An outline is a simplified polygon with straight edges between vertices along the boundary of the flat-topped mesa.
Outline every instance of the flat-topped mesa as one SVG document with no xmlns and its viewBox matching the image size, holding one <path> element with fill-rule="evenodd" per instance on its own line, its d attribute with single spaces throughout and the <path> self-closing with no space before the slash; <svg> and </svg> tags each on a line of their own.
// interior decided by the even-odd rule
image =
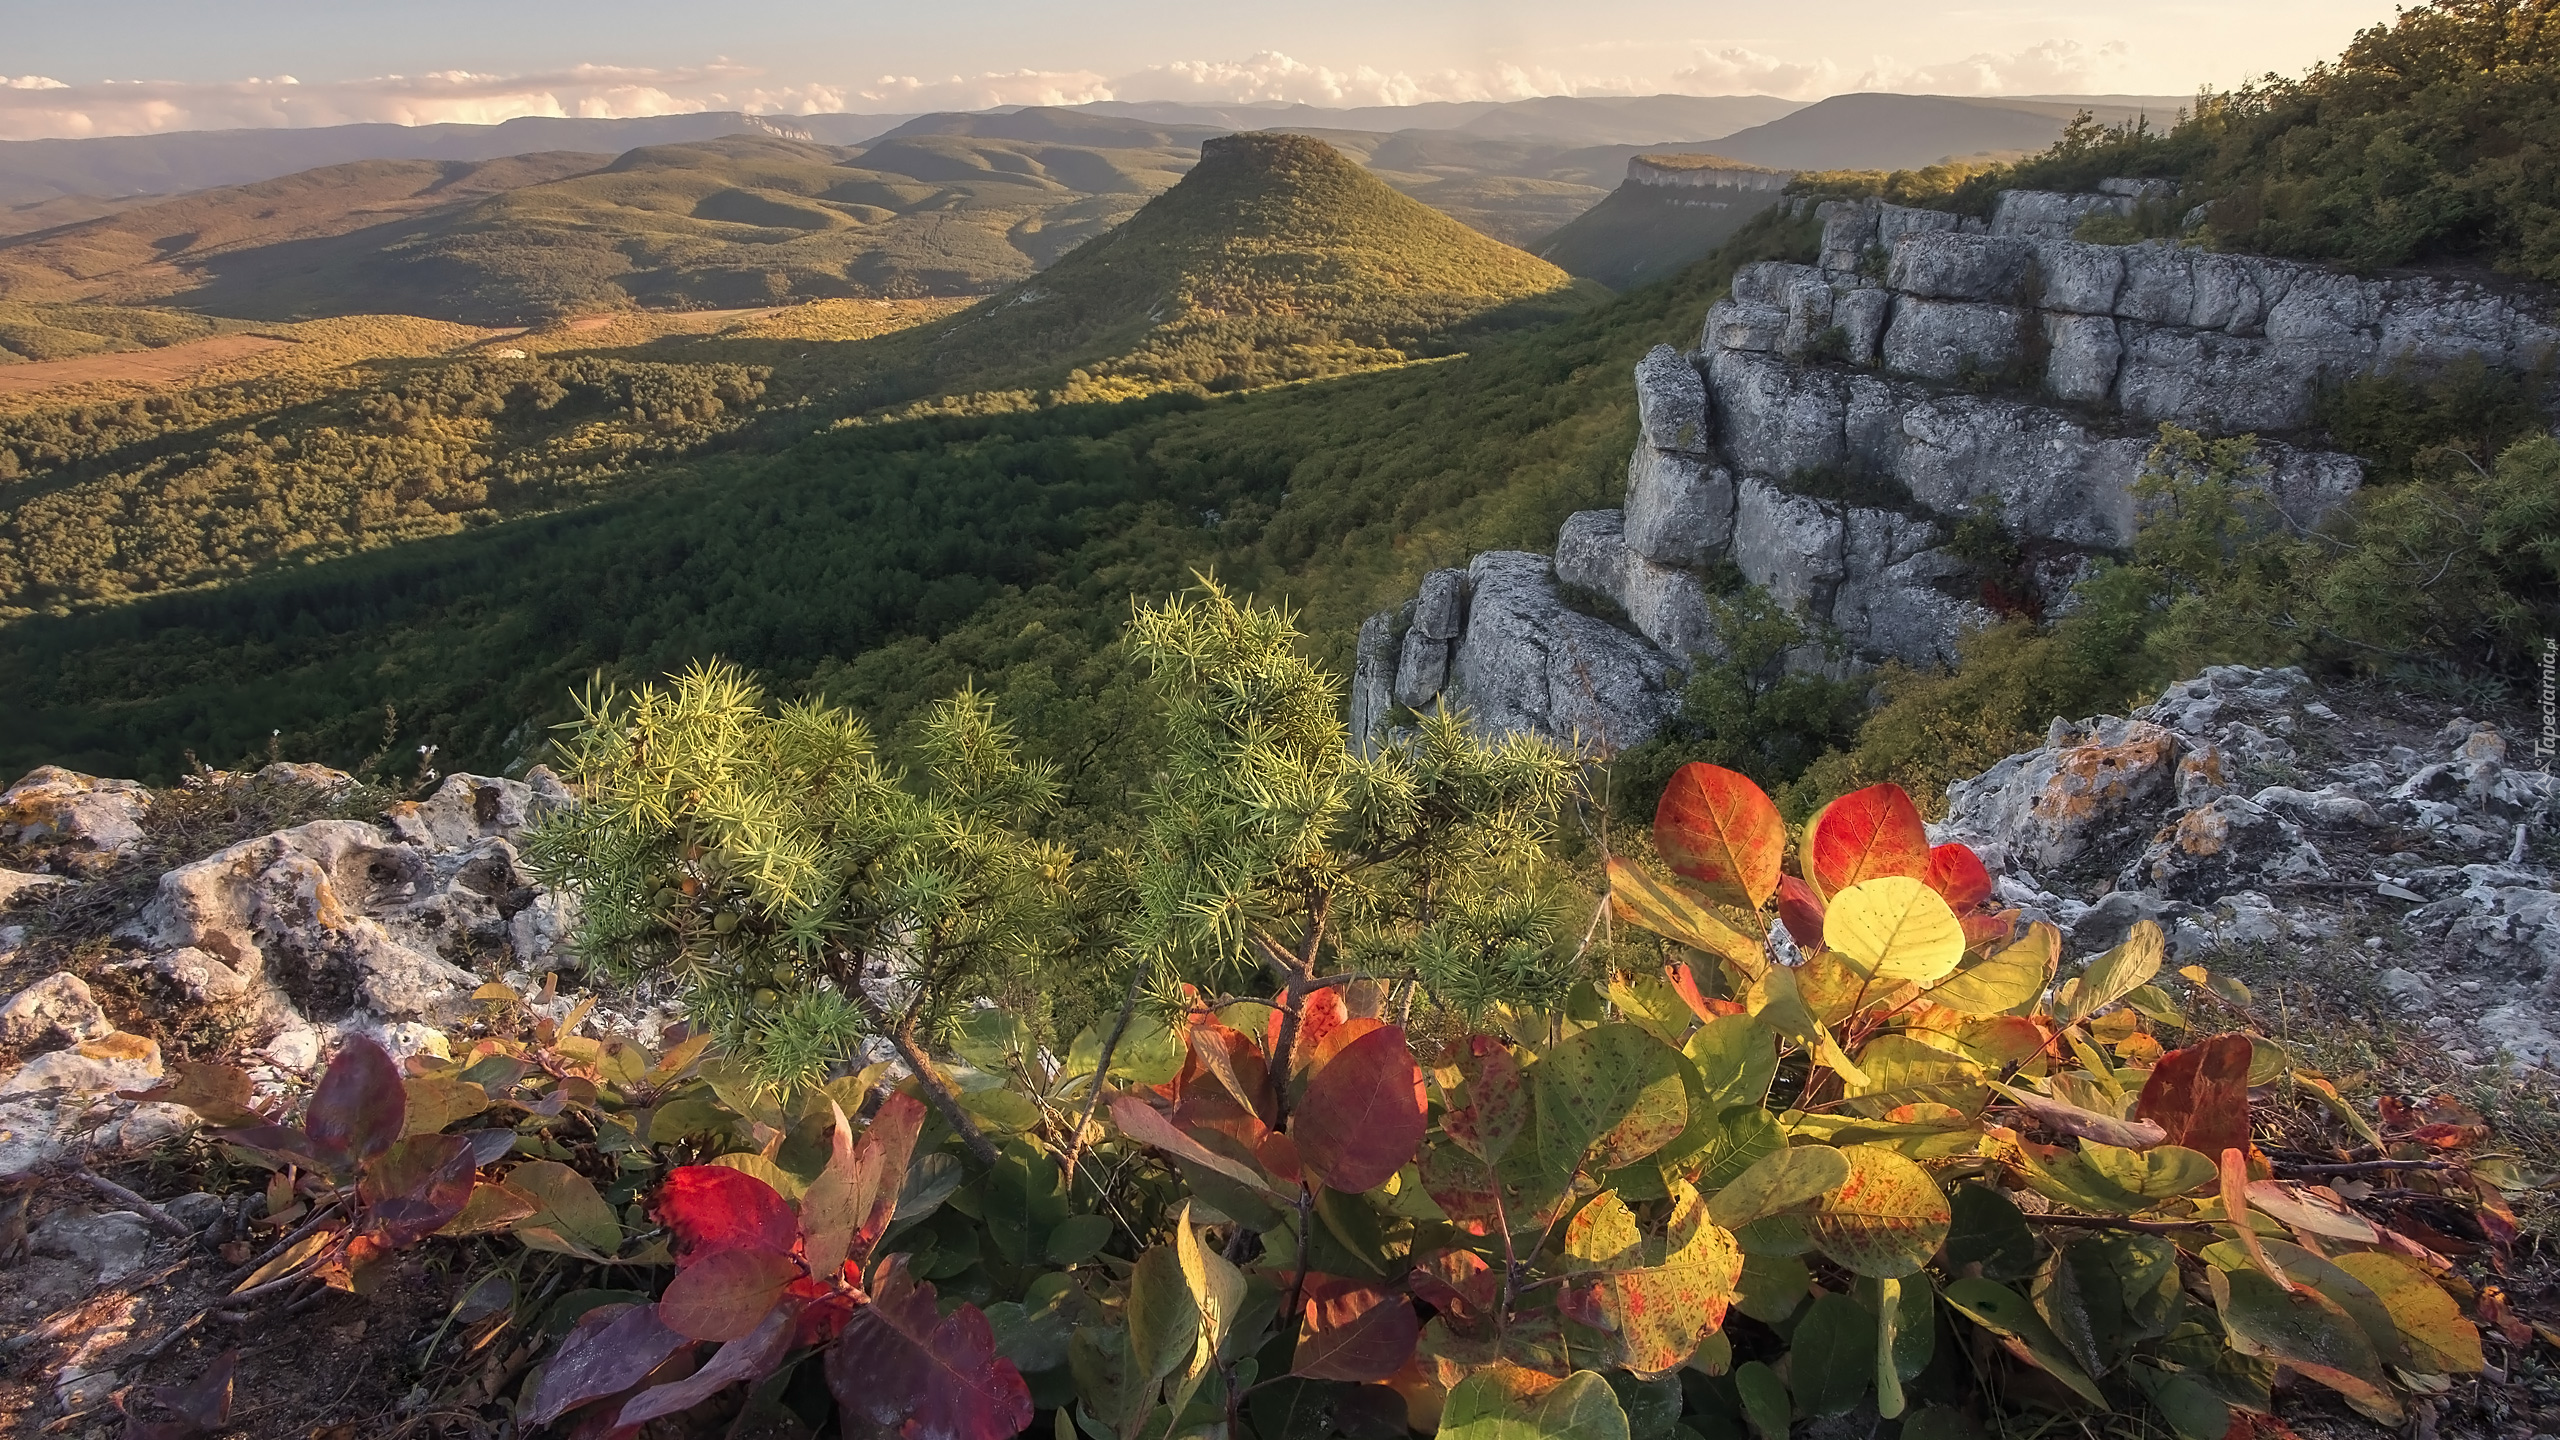
<svg viewBox="0 0 2560 1440">
<path fill-rule="evenodd" d="M 1697 198 L 1708 200 L 1723 198 L 1717 191 L 1736 199 L 1762 200 L 1786 187 L 1794 178 L 1794 171 L 1775 170 L 1711 154 L 1679 153 L 1635 155 L 1629 159 L 1626 180 L 1631 184 L 1655 188 L 1710 192 Z"/>
<path fill-rule="evenodd" d="M 1666 697 L 1697 656 L 1719 654 L 1709 587 L 1719 575 L 1759 587 L 1844 649 L 1850 663 L 1952 664 L 1961 633 L 1997 618 L 1989 602 L 2060 606 L 2095 557 L 2128 549 L 2139 524 L 2134 487 L 2163 422 L 2217 434 L 2258 433 L 2268 495 L 2292 525 L 2315 522 L 2362 483 L 2357 460 L 2304 443 L 2324 385 L 2404 364 L 2422 371 L 2475 356 L 2498 368 L 2530 373 L 2560 354 L 2560 327 L 2517 296 L 2448 277 L 2357 277 L 2318 265 L 2197 250 L 2162 241 L 2112 245 L 2068 238 L 2093 217 L 2133 218 L 2177 201 L 2168 181 L 2108 181 L 2094 194 L 2004 191 L 1987 219 L 1865 201 L 1821 203 L 1820 262 L 1748 264 L 1709 313 L 1696 351 L 1657 346 L 1634 369 L 1641 424 L 1621 509 L 1577 513 L 1562 527 L 1545 585 L 1547 635 L 1513 636 L 1500 616 L 1479 622 L 1466 601 L 1474 570 L 1440 572 L 1433 630 L 1413 644 L 1414 610 L 1381 613 L 1364 629 L 1354 719 L 1364 737 L 1401 707 L 1467 705 L 1485 727 L 1593 736 L 1595 714 L 1615 747 L 1650 735 L 1673 710 Z M 1631 678 L 1626 693 L 1491 692 L 1498 668 L 1474 663 L 1473 647 L 1555 649 L 1556 615 L 1572 615 L 1638 649 L 1582 671 Z M 2021 559 L 2015 572 L 1989 577 L 1952 547 L 1959 524 L 1995 520 Z M 1623 629 L 1574 612 L 1585 595 L 1622 612 Z M 1506 558 L 1503 585 L 1514 599 L 1532 579 Z M 1573 642 L 1578 654 L 1610 644 L 1594 633 Z"/>
</svg>

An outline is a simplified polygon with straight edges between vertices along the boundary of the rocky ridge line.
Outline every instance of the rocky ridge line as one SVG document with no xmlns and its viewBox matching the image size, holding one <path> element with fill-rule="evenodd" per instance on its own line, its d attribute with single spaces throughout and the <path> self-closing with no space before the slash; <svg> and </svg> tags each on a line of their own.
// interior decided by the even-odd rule
<svg viewBox="0 0 2560 1440">
<path fill-rule="evenodd" d="M 1988 222 L 1874 202 L 1823 202 L 1820 263 L 1746 265 L 1710 313 L 1695 352 L 1657 346 L 1634 369 L 1641 428 L 1621 509 L 1577 513 L 1564 524 L 1552 557 L 1502 551 L 1427 577 L 1420 598 L 1363 624 L 1354 669 L 1352 725 L 1367 746 L 1401 706 L 1466 705 L 1479 725 L 1622 748 L 1649 736 L 1675 712 L 1681 674 L 1720 647 L 1708 601 L 1715 575 L 1737 575 L 1840 641 L 1849 663 L 1947 664 L 1964 629 L 1995 619 L 1968 564 L 1949 545 L 1958 522 L 1992 516 L 2024 553 L 2028 589 L 2057 608 L 2094 557 L 2127 549 L 2138 524 L 2133 487 L 2162 421 L 2218 433 L 2302 434 L 2324 382 L 2399 365 L 2434 366 L 2471 356 L 2526 372 L 2560 352 L 2560 329 L 2513 297 L 2463 280 L 2357 277 L 2314 265 L 2148 243 L 2112 246 L 2064 238 L 2089 215 L 2124 214 L 2148 196 L 2141 182 L 2113 182 L 2097 195 L 2004 192 Z M 2292 523 L 2309 524 L 2355 491 L 2363 476 L 2354 458 L 2271 437 L 2260 444 L 2270 495 Z M 1627 628 L 1578 613 L 1573 589 L 1614 604 Z"/>
</svg>

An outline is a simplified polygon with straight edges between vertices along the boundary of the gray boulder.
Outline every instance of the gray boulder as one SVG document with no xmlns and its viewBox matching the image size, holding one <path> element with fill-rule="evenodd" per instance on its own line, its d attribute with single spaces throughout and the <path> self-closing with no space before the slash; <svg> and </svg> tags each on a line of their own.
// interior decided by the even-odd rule
<svg viewBox="0 0 2560 1440">
<path fill-rule="evenodd" d="M 1541 734 L 1595 751 L 1615 752 L 1649 737 L 1676 711 L 1677 667 L 1654 645 L 1563 604 L 1547 557 L 1521 552 L 1491 552 L 1477 556 L 1469 569 L 1472 594 L 1466 632 L 1458 648 L 1452 697 L 1466 708 L 1472 725 L 1488 734 Z"/>
</svg>

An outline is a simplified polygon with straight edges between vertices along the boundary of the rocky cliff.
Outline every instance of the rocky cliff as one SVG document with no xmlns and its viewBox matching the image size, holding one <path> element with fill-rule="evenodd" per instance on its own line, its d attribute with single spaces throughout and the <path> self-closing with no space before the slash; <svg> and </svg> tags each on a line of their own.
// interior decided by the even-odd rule
<svg viewBox="0 0 2560 1440">
<path fill-rule="evenodd" d="M 1352 723 L 1365 744 L 1395 713 L 1449 698 L 1485 725 L 1632 744 L 1662 723 L 1678 673 L 1719 647 L 1707 601 L 1718 584 L 1755 584 L 1839 641 L 1854 662 L 1946 663 L 1963 629 L 1990 619 L 1977 578 L 1949 545 L 1956 525 L 1974 516 L 1995 520 L 2027 558 L 2029 589 L 2059 601 L 2093 557 L 2129 546 L 2138 521 L 2133 485 L 2163 421 L 2218 434 L 2259 433 L 2269 495 L 2291 523 L 2309 524 L 2361 484 L 2357 461 L 2316 447 L 2308 434 L 2322 386 L 2354 374 L 2479 357 L 2503 369 L 2534 370 L 2560 350 L 2560 328 L 2512 294 L 2439 277 L 2363 278 L 2307 264 L 2201 251 L 2161 241 L 2117 246 L 2067 238 L 2092 216 L 2128 216 L 2155 195 L 2131 181 L 2089 195 L 2005 192 L 1988 221 L 1873 202 L 1825 202 L 1819 263 L 1748 265 L 1710 313 L 1695 351 L 1659 346 L 1635 367 L 1641 426 L 1621 509 L 1578 513 L 1562 527 L 1546 577 L 1528 556 L 1491 556 L 1429 578 L 1421 602 L 1373 617 L 1363 633 Z M 1614 604 L 1626 626 L 1570 621 L 1575 589 Z M 1497 572 L 1500 602 L 1478 614 L 1476 586 Z"/>
</svg>

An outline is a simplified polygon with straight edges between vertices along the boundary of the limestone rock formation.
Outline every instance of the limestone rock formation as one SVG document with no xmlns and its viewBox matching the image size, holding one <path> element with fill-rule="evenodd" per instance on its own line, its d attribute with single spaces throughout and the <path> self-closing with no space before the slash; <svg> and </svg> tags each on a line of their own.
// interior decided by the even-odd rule
<svg viewBox="0 0 2560 1440">
<path fill-rule="evenodd" d="M 2163 421 L 2218 434 L 2258 432 L 2267 497 L 2291 524 L 2308 525 L 2353 493 L 2363 477 L 2354 459 L 2301 443 L 2323 383 L 2396 365 L 2435 366 L 2473 355 L 2508 370 L 2533 371 L 2560 350 L 2560 329 L 2513 295 L 2458 279 L 2359 277 L 2299 262 L 2205 252 L 2161 241 L 2119 246 L 2071 239 L 2082 222 L 2174 198 L 2164 181 L 2109 181 L 2092 195 L 2007 192 L 1987 220 L 1870 202 L 1824 202 L 1818 264 L 1748 264 L 1709 313 L 1696 352 L 1657 345 L 1635 368 L 1640 427 L 1622 508 L 1574 515 L 1558 536 L 1553 571 L 1567 585 L 1605 598 L 1674 671 L 1718 650 L 1708 590 L 1738 575 L 1837 640 L 1852 663 L 1948 664 L 1963 631 L 1996 618 L 1986 602 L 2060 605 L 2095 558 L 2130 546 L 2139 524 L 2134 486 Z M 1495 695 L 1481 686 L 1512 669 L 1470 662 L 1473 629 L 1450 642 L 1391 611 L 1372 620 L 1377 645 L 1401 644 L 1392 681 L 1359 713 L 1373 719 L 1440 693 L 1439 672 L 1479 675 L 1468 702 L 1506 727 L 1560 714 L 1543 694 Z M 1980 575 L 1950 547 L 1957 525 L 1995 521 L 2025 558 L 2017 575 Z M 1655 706 L 1631 699 L 1614 714 L 1620 732 L 1635 735 Z"/>
<path fill-rule="evenodd" d="M 1392 740 L 1391 712 L 1376 702 L 1384 698 L 1417 710 L 1441 703 L 1465 710 L 1487 733 L 1539 733 L 1591 748 L 1619 750 L 1654 732 L 1676 707 L 1676 667 L 1651 643 L 1568 605 L 1549 557 L 1521 552 L 1491 552 L 1477 556 L 1466 571 L 1436 571 L 1426 582 L 1422 599 L 1402 612 L 1374 616 L 1363 629 L 1353 682 L 1353 737 L 1365 754 Z"/>
<path fill-rule="evenodd" d="M 141 842 L 141 823 L 150 803 L 149 790 L 134 781 L 95 778 L 49 765 L 36 769 L 0 795 L 0 844 L 47 848 L 66 868 L 82 874 L 101 870 Z"/>
<path fill-rule="evenodd" d="M 568 962 L 564 945 L 578 918 L 575 897 L 539 888 L 515 849 L 523 830 L 572 798 L 557 778 L 538 766 L 526 780 L 454 774 L 426 799 L 390 805 L 380 822 L 325 818 L 251 838 L 161 872 L 148 900 L 120 926 L 104 968 L 133 972 L 174 1007 L 213 1011 L 267 1062 L 277 1083 L 291 1083 L 322 1059 L 337 1034 L 367 1032 L 398 1056 L 447 1048 L 439 1027 L 463 1017 L 472 992 L 493 972 L 527 984 Z M 117 1030 L 83 979 L 66 971 L 43 979 L 0 1005 L 0 1044 L 27 1061 L 0 1083 L 0 1177 L 43 1163 L 73 1143 L 138 1146 L 187 1122 L 187 1111 L 115 1099 L 116 1091 L 148 1088 L 162 1073 L 157 1044 Z M 144 786 L 46 768 L 7 792 L 12 853 L 66 874 L 27 873 L 19 883 L 82 884 L 144 845 L 153 796 Z M 255 783 L 342 798 L 355 788 L 352 778 L 320 766 L 274 766 L 260 772 Z"/>
<path fill-rule="evenodd" d="M 2435 725 L 2363 712 L 2346 696 L 2334 706 L 2301 671 L 2213 667 L 2129 716 L 2055 722 L 2045 744 L 1951 787 L 1933 840 L 1963 840 L 1984 857 L 2003 901 L 2062 926 L 2083 954 L 2116 941 L 2137 919 L 2157 919 L 2182 957 L 2232 945 L 2284 945 L 2321 951 L 2339 986 L 2369 989 L 2465 1064 L 2510 1057 L 2560 1071 L 2560 894 L 2530 841 L 2560 820 L 2560 781 L 2511 761 L 2504 734 L 2461 716 Z"/>
</svg>

